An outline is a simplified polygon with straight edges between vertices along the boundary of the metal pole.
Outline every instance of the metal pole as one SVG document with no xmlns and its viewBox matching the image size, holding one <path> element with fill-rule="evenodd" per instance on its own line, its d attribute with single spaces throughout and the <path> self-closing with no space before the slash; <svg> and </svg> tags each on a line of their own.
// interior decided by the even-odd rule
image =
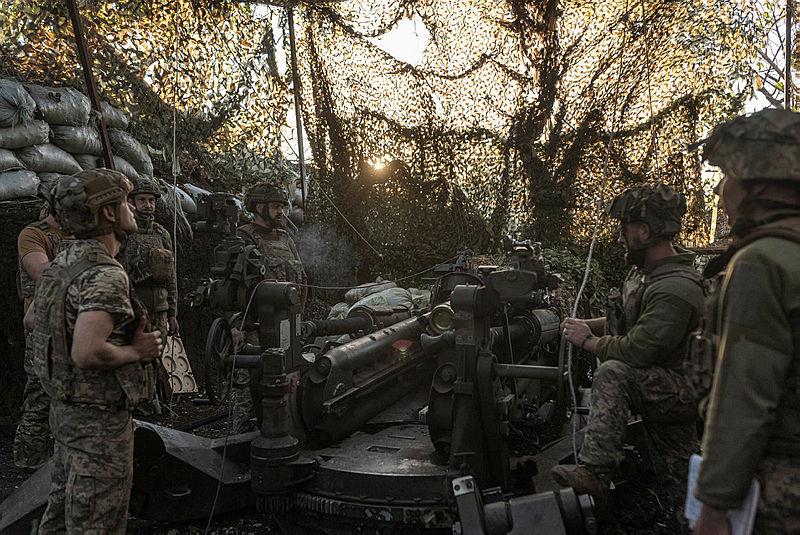
<svg viewBox="0 0 800 535">
<path fill-rule="evenodd" d="M 785 53 L 785 87 L 784 104 L 786 110 L 792 110 L 792 97 L 793 90 L 791 60 L 792 62 L 792 35 L 794 12 L 794 0 L 787 0 L 786 7 L 786 22 Z"/>
<path fill-rule="evenodd" d="M 66 0 L 73 28 L 77 49 L 78 56 L 82 69 L 85 83 L 92 107 L 98 114 L 99 120 L 99 130 L 102 146 L 105 167 L 109 169 L 115 169 L 112 150 L 111 149 L 103 116 L 101 110 L 99 95 L 93 74 L 92 67 L 92 56 L 85 39 L 83 27 L 79 11 L 77 6 L 74 0 Z"/>
<path fill-rule="evenodd" d="M 293 91 L 296 121 L 296 125 L 299 163 L 301 179 L 301 197 L 304 209 L 306 208 L 305 204 L 306 190 L 306 177 L 302 122 L 302 105 L 300 79 L 298 71 L 294 18 L 292 5 L 287 5 L 287 12 L 290 46 L 290 53 L 293 87 Z"/>
</svg>

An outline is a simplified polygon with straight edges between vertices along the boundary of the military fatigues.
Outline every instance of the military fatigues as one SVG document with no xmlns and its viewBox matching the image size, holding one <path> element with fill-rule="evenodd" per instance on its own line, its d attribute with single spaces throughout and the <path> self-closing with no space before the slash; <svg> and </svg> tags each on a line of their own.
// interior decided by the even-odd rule
<svg viewBox="0 0 800 535">
<path fill-rule="evenodd" d="M 256 244 L 264 259 L 264 265 L 266 269 L 264 280 L 270 280 L 292 282 L 304 285 L 307 281 L 297 249 L 292 239 L 286 231 L 281 229 L 272 230 L 257 224 L 251 223 L 238 228 L 237 234 L 249 245 Z M 253 414 L 253 406 L 252 397 L 248 389 L 250 385 L 250 374 L 248 370 L 239 369 L 234 371 L 234 388 L 232 392 L 235 404 L 234 411 L 234 417 L 235 427 L 240 427 L 243 422 L 250 419 Z M 257 333 L 253 332 L 247 334 L 247 342 L 258 345 Z M 306 286 L 301 286 L 301 311 L 307 296 L 307 290 Z"/>
<path fill-rule="evenodd" d="M 50 456 L 50 431 L 48 423 L 50 402 L 33 370 L 31 332 L 26 332 L 24 368 L 27 377 L 24 393 L 22 411 L 14 439 L 13 453 L 15 463 L 22 467 L 35 468 L 45 463 Z M 40 252 L 47 255 L 48 260 L 52 260 L 57 252 L 61 241 L 67 238 L 66 234 L 59 229 L 52 226 L 45 219 L 27 226 L 21 233 L 18 240 L 19 273 L 19 294 L 26 311 L 33 300 L 35 284 L 22 266 L 22 257 L 31 252 Z"/>
<path fill-rule="evenodd" d="M 160 329 L 162 336 L 162 343 L 165 343 L 168 329 L 168 318 L 177 316 L 177 286 L 174 259 L 174 251 L 170 235 L 165 228 L 156 222 L 137 219 L 139 228 L 137 232 L 130 235 L 118 257 L 128 274 L 135 294 L 147 310 L 152 329 Z"/>
<path fill-rule="evenodd" d="M 585 431 L 583 446 L 579 455 L 581 462 L 610 474 L 623 458 L 623 441 L 630 414 L 641 414 L 656 450 L 690 452 L 698 447 L 695 430 L 696 402 L 683 372 L 684 357 L 690 332 L 696 328 L 703 304 L 702 277 L 692 268 L 692 254 L 680 254 L 663 259 L 648 270 L 634 270 L 625 282 L 622 294 L 611 299 L 607 321 L 608 334 L 598 339 L 597 354 L 601 364 L 596 371 L 591 392 L 590 416 Z M 684 479 L 685 473 L 667 463 L 667 477 Z"/>
<path fill-rule="evenodd" d="M 754 476 L 759 479 L 762 487 L 755 527 L 755 533 L 800 533 L 800 212 L 786 212 L 772 222 L 758 227 L 734 245 L 736 251 L 728 264 L 719 296 L 715 296 L 717 316 L 707 322 L 711 332 L 706 334 L 718 358 L 703 444 L 704 461 L 701 466 L 696 495 L 704 503 L 721 511 L 740 507 Z M 776 233 L 787 233 L 783 238 Z"/>
<path fill-rule="evenodd" d="M 35 371 L 51 399 L 50 424 L 56 442 L 54 458 L 55 466 L 47 508 L 41 521 L 39 533 L 124 533 L 132 478 L 132 456 L 133 442 L 130 409 L 153 396 L 153 385 L 142 364 L 135 363 L 108 370 L 77 369 L 71 357 L 72 336 L 78 314 L 91 311 L 105 311 L 113 317 L 114 327 L 108 341 L 115 345 L 127 345 L 137 322 L 129 299 L 129 280 L 122 267 L 96 239 L 68 241 L 40 279 L 35 296 L 36 326 L 33 334 Z"/>
</svg>

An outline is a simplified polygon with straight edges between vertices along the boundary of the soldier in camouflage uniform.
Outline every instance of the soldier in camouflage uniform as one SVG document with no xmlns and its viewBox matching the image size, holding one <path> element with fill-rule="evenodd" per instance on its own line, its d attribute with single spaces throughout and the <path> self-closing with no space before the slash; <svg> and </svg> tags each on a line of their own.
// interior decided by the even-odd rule
<svg viewBox="0 0 800 535">
<path fill-rule="evenodd" d="M 619 241 L 625 248 L 627 260 L 633 267 L 624 284 L 622 292 L 612 292 L 606 317 L 588 320 L 566 319 L 561 327 L 567 341 L 596 355 L 601 362 L 595 373 L 591 393 L 590 412 L 578 465 L 561 465 L 553 468 L 552 475 L 558 483 L 592 495 L 601 500 L 605 499 L 614 471 L 623 458 L 623 439 L 631 414 L 641 415 L 654 449 L 656 465 L 663 468 L 668 481 L 676 480 L 685 481 L 686 458 L 697 446 L 695 422 L 697 404 L 684 371 L 684 359 L 691 332 L 696 329 L 703 305 L 703 281 L 693 266 L 693 255 L 672 246 L 672 239 L 679 231 L 685 208 L 684 196 L 659 183 L 656 187 L 644 186 L 625 191 L 613 201 L 609 209 L 610 216 L 621 221 Z M 680 458 L 684 466 L 674 466 Z"/>
<path fill-rule="evenodd" d="M 155 182 L 148 178 L 139 178 L 128 198 L 133 204 L 138 230 L 129 236 L 122 248 L 118 259 L 125 268 L 137 297 L 146 308 L 153 329 L 159 330 L 162 334 L 162 343 L 165 343 L 167 334 L 178 334 L 179 326 L 177 320 L 177 286 L 172 239 L 168 231 L 158 223 L 154 221 L 156 204 L 162 194 Z"/>
<path fill-rule="evenodd" d="M 32 354 L 31 332 L 26 329 L 26 337 L 24 367 L 27 378 L 25 388 L 21 415 L 14 439 L 13 454 L 15 463 L 18 467 L 35 469 L 45 463 L 50 456 L 49 399 L 43 390 L 33 369 Z M 44 270 L 58 251 L 60 241 L 70 238 L 61 228 L 55 216 L 52 199 L 52 190 L 42 192 L 46 202 L 47 216 L 43 219 L 27 226 L 21 231 L 18 238 L 19 278 L 19 295 L 23 302 L 24 310 L 27 311 L 32 302 L 36 283 Z"/>
<path fill-rule="evenodd" d="M 293 240 L 285 229 L 284 211 L 288 206 L 288 197 L 286 191 L 276 186 L 266 183 L 261 183 L 250 188 L 245 195 L 245 208 L 255 215 L 254 222 L 239 227 L 237 234 L 249 245 L 257 245 L 263 259 L 265 270 L 264 280 L 284 281 L 298 283 L 301 291 L 301 308 L 305 303 L 307 295 L 306 276 L 300 258 Z M 233 394 L 235 402 L 233 428 L 238 431 L 246 430 L 253 414 L 252 398 L 247 389 L 249 385 L 249 372 L 245 370 L 235 370 Z M 258 344 L 257 333 L 251 332 L 246 336 L 249 343 Z"/>
<path fill-rule="evenodd" d="M 730 533 L 727 511 L 739 508 L 755 476 L 761 483 L 754 533 L 800 533 L 800 113 L 769 109 L 719 125 L 705 142 L 704 157 L 724 172 L 717 192 L 732 225 L 734 240 L 729 250 L 711 267 L 725 273 L 719 294 L 713 297 L 715 316 L 707 318 L 704 348 L 712 355 L 691 355 L 700 363 L 717 361 L 703 442 L 703 460 L 699 473 L 696 495 L 704 505 L 694 533 L 705 534 Z"/>
<path fill-rule="evenodd" d="M 74 234 L 76 239 L 67 241 L 39 280 L 34 297 L 34 370 L 51 400 L 50 424 L 55 440 L 53 477 L 47 506 L 38 533 L 124 533 L 132 479 L 133 432 L 130 409 L 137 404 L 151 398 L 153 386 L 142 362 L 159 357 L 162 349 L 159 332 L 144 333 L 146 318 L 137 318 L 129 296 L 129 280 L 123 268 L 114 258 L 125 235 L 136 230 L 136 223 L 126 199 L 132 186 L 123 174 L 105 168 L 81 172 L 60 182 L 55 190 L 55 209 L 63 229 Z"/>
</svg>

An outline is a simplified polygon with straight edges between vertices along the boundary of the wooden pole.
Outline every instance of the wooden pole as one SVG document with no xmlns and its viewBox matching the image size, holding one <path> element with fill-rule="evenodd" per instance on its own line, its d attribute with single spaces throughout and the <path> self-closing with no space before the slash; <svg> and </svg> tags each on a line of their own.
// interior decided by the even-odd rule
<svg viewBox="0 0 800 535">
<path fill-rule="evenodd" d="M 306 175 L 304 155 L 303 130 L 302 125 L 302 105 L 300 79 L 297 59 L 295 29 L 293 11 L 294 9 L 292 5 L 287 5 L 287 15 L 290 45 L 290 55 L 293 85 L 293 90 L 298 148 L 298 153 L 301 181 L 301 197 L 304 209 L 306 208 L 305 200 L 306 196 Z"/>
<path fill-rule="evenodd" d="M 786 7 L 786 22 L 785 53 L 785 77 L 784 106 L 786 110 L 792 110 L 792 105 L 793 90 L 791 60 L 792 62 L 792 48 L 793 34 L 792 36 L 794 13 L 794 0 L 787 0 Z"/>
<path fill-rule="evenodd" d="M 90 101 L 93 109 L 98 113 L 99 119 L 99 130 L 102 146 L 105 167 L 109 169 L 115 169 L 113 157 L 103 116 L 101 110 L 99 95 L 93 74 L 92 67 L 92 55 L 85 38 L 82 21 L 75 0 L 66 0 L 73 28 L 77 49 L 78 57 L 81 64 L 85 83 Z"/>
</svg>

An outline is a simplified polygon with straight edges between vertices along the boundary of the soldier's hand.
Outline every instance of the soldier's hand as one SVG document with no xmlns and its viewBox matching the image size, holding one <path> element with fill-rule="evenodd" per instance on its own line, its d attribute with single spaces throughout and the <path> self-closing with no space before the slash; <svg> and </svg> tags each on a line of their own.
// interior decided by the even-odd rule
<svg viewBox="0 0 800 535">
<path fill-rule="evenodd" d="M 179 325 L 175 316 L 169 316 L 168 319 L 168 334 L 176 336 L 180 335 L 179 334 Z"/>
<path fill-rule="evenodd" d="M 573 344 L 580 346 L 589 338 L 592 336 L 591 330 L 585 320 L 574 318 L 566 318 L 561 324 L 560 329 L 566 339 Z"/>
<path fill-rule="evenodd" d="M 161 334 L 158 330 L 147 333 L 144 330 L 146 326 L 146 320 L 142 318 L 134 334 L 131 344 L 136 352 L 140 356 L 140 360 L 152 360 L 160 357 L 163 349 L 161 341 Z"/>
</svg>

